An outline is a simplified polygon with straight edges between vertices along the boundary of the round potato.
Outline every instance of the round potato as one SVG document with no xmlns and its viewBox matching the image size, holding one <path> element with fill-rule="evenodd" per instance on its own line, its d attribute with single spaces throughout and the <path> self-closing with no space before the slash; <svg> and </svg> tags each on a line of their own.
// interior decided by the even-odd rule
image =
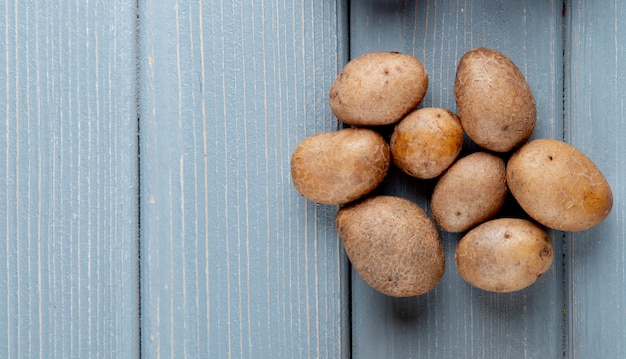
<svg viewBox="0 0 626 359">
<path fill-rule="evenodd" d="M 332 132 L 321 133 L 309 137 L 302 141 L 293 152 L 291 160 L 291 173 L 294 186 L 304 197 L 315 202 L 325 204 L 343 204 L 356 200 L 376 188 L 383 180 L 387 173 L 390 163 L 390 150 L 388 145 L 381 135 L 370 129 L 356 128 L 350 128 Z"/>
<path fill-rule="evenodd" d="M 460 117 L 464 130 L 477 145 L 489 150 L 499 152 L 508 152 L 527 141 L 534 129 L 536 121 L 536 106 L 531 90 L 522 73 L 512 61 L 504 55 L 496 50 L 485 48 L 477 48 L 464 53 L 458 65 L 454 87 L 454 91 Z"/>
<path fill-rule="evenodd" d="M 550 268 L 554 257 L 554 252 L 551 239 L 545 231 L 531 222 L 526 220 L 513 218 L 502 218 L 486 222 L 471 230 L 458 242 L 455 254 L 455 265 L 460 276 L 469 283 L 483 290 L 495 292 L 507 292 L 518 291 L 531 285 Z"/>
<path fill-rule="evenodd" d="M 505 163 L 500 157 L 484 152 L 476 152 L 462 158 L 453 164 L 438 180 L 433 191 L 431 202 L 431 210 L 435 223 L 443 230 L 449 232 L 461 232 L 465 231 L 497 214 L 505 203 L 507 191 Z"/>
<path fill-rule="evenodd" d="M 341 208 L 337 213 L 335 224 L 347 254 L 354 268 L 364 281 L 375 289 L 389 296 L 398 297 L 416 296 L 427 292 L 436 287 L 443 275 L 445 268 L 445 260 L 442 243 L 434 225 L 426 213 L 416 204 L 406 199 L 390 196 L 377 196 L 366 199 L 361 202 Z"/>
<path fill-rule="evenodd" d="M 402 171 L 414 177 L 422 179 L 429 179 L 437 177 L 452 164 L 460 152 L 463 144 L 463 129 L 458 117 L 453 113 L 443 108 L 422 108 L 411 113 L 401 120 L 395 127 L 391 137 L 390 144 L 393 161 Z"/>
<path fill-rule="evenodd" d="M 552 139 L 537 139 L 526 144 L 512 155 L 507 164 L 507 180 L 511 193 L 523 209 L 534 219 L 547 227 L 563 231 L 579 231 L 588 229 L 602 222 L 610 213 L 613 202 L 612 191 L 606 179 L 597 166 L 584 154 L 572 146 L 564 142 Z"/>
<path fill-rule="evenodd" d="M 354 59 L 347 63 L 335 80 L 330 89 L 330 108 L 337 118 L 347 124 L 357 126 L 371 126 L 391 124 L 397 122 L 418 105 L 425 96 L 428 85 L 428 75 L 422 63 L 416 57 L 396 52 L 376 52 L 363 55 Z"/>
</svg>

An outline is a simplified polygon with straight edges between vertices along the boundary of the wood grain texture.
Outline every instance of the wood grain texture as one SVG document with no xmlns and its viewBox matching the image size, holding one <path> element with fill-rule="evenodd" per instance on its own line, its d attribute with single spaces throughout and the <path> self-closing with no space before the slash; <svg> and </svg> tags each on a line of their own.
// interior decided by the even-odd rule
<svg viewBox="0 0 626 359">
<path fill-rule="evenodd" d="M 569 288 L 571 341 L 568 354 L 572 358 L 626 358 L 626 246 L 624 240 L 626 233 L 626 220 L 623 203 L 624 199 L 626 167 L 620 155 L 626 151 L 626 142 L 622 139 L 626 129 L 625 105 L 626 61 L 626 25 L 623 20 L 626 15 L 626 7 L 622 1 L 582 1 L 572 0 L 568 7 L 568 18 L 569 25 L 567 53 L 568 73 L 566 84 L 566 139 L 593 160 L 605 175 L 613 190 L 614 204 L 612 212 L 604 222 L 589 230 L 571 234 L 568 238 L 571 242 L 567 263 Z"/>
<path fill-rule="evenodd" d="M 144 1 L 140 2 L 141 82 L 141 312 L 142 352 L 145 357 L 189 357 L 330 358 L 345 357 L 348 353 L 347 263 L 332 224 L 337 206 L 317 206 L 303 199 L 291 185 L 289 163 L 291 151 L 308 135 L 337 129 L 337 122 L 330 114 L 327 91 L 346 58 L 345 5 L 334 1 Z"/>
<path fill-rule="evenodd" d="M 353 276 L 352 306 L 353 310 L 353 354 L 359 358 L 555 358 L 562 356 L 565 342 L 562 327 L 566 320 L 563 314 L 566 305 L 563 284 L 562 233 L 552 232 L 556 255 L 552 269 L 536 283 L 523 291 L 507 294 L 488 293 L 472 287 L 461 279 L 454 266 L 454 251 L 460 235 L 442 233 L 446 253 L 447 267 L 443 280 L 435 290 L 423 296 L 400 299 L 386 297 L 370 289 L 355 272 Z M 469 49 L 480 46 L 487 46 L 501 51 L 511 58 L 526 76 L 537 103 L 538 121 L 533 137 L 562 138 L 562 12 L 561 3 L 542 1 L 497 2 L 491 1 L 391 1 L 364 0 L 351 2 L 350 41 L 351 59 L 366 52 L 395 50 L 414 55 L 423 62 L 429 74 L 429 90 L 421 106 L 443 107 L 456 111 L 453 88 L 458 59 Z M 380 191 L 409 198 L 428 209 L 428 195 L 435 181 L 415 181 L 395 171 Z M 466 142 L 466 150 L 477 148 Z M 517 214 L 512 207 L 507 214 Z"/>
<path fill-rule="evenodd" d="M 0 358 L 53 358 L 134 357 L 138 354 L 137 163 L 137 125 L 135 111 L 135 7 L 124 1 L 20 1 L 3 1 L 0 12 L 0 91 L 0 309 Z"/>
</svg>

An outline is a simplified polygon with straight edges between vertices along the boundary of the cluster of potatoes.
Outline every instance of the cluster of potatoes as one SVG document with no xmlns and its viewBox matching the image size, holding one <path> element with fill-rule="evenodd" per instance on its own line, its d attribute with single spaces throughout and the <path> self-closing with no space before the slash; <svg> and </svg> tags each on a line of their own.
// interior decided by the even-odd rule
<svg viewBox="0 0 626 359">
<path fill-rule="evenodd" d="M 304 139 L 292 153 L 291 171 L 294 187 L 306 198 L 317 203 L 339 205 L 335 225 L 350 261 L 363 280 L 378 291 L 394 297 L 416 296 L 432 290 L 442 278 L 445 268 L 444 251 L 437 227 L 446 232 L 465 233 L 456 246 L 455 263 L 459 275 L 470 284 L 487 291 L 510 292 L 526 288 L 548 270 L 553 262 L 554 250 L 547 228 L 563 231 L 582 231 L 597 225 L 609 215 L 613 201 L 610 186 L 597 166 L 584 154 L 570 145 L 554 139 L 529 140 L 536 124 L 536 105 L 530 88 L 517 66 L 501 52 L 487 48 L 475 48 L 464 54 L 458 64 L 454 87 L 458 115 L 444 108 L 418 108 L 428 89 L 428 74 L 422 63 L 413 56 L 396 52 L 370 53 L 351 60 L 340 72 L 330 90 L 330 107 L 336 117 L 350 127 L 334 132 L 320 133 Z M 368 195 L 383 182 L 392 163 L 407 174 L 418 179 L 435 179 L 436 183 L 430 199 L 430 216 L 413 201 L 395 196 Z M 531 219 L 497 217 L 509 192 Z M 465 134 L 481 149 L 459 159 Z M 377 131 L 385 125 L 393 125 L 393 130 L 389 142 Z"/>
</svg>

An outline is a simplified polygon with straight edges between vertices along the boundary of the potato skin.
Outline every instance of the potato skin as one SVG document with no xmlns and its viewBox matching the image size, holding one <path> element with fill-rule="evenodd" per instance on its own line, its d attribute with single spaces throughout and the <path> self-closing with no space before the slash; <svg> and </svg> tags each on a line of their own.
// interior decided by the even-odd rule
<svg viewBox="0 0 626 359">
<path fill-rule="evenodd" d="M 347 124 L 357 126 L 371 126 L 391 124 L 397 122 L 418 105 L 425 96 L 428 85 L 428 74 L 422 63 L 416 57 L 396 52 L 375 52 L 360 56 L 348 62 L 338 75 L 330 89 L 330 106 L 332 111 L 338 119 Z"/>
<path fill-rule="evenodd" d="M 442 243 L 434 225 L 426 213 L 416 204 L 406 199 L 392 196 L 377 196 L 366 199 L 361 202 L 341 208 L 336 215 L 336 227 L 348 256 L 355 269 L 366 283 L 375 289 L 389 296 L 398 297 L 414 296 L 426 293 L 436 287 L 445 272 L 445 260 Z"/>
<path fill-rule="evenodd" d="M 528 140 L 534 129 L 536 121 L 536 105 L 530 88 L 522 73 L 512 61 L 504 55 L 496 50 L 485 48 L 477 48 L 469 51 L 462 56 L 457 68 L 454 91 L 460 117 L 464 130 L 475 143 L 488 150 L 499 152 L 507 152 L 512 150 Z"/>
<path fill-rule="evenodd" d="M 451 166 L 438 180 L 433 191 L 431 202 L 431 210 L 434 221 L 442 230 L 449 232 L 463 232 L 492 217 L 501 209 L 505 202 L 507 192 L 505 163 L 500 157 L 484 152 L 476 152 L 460 159 Z"/>
<path fill-rule="evenodd" d="M 483 290 L 495 292 L 509 292 L 521 290 L 531 285 L 550 268 L 554 257 L 554 251 L 551 239 L 545 231 L 530 221 L 514 218 L 500 218 L 483 223 L 470 231 L 458 242 L 455 254 L 455 265 L 460 276 L 469 283 Z"/>
<path fill-rule="evenodd" d="M 512 194 L 523 209 L 535 220 L 547 227 L 563 231 L 579 231 L 589 229 L 603 221 L 610 213 L 613 202 L 612 191 L 606 179 L 597 166 L 579 150 L 564 142 L 552 139 L 537 139 L 526 144 L 510 157 L 507 166 L 507 180 Z"/>
<path fill-rule="evenodd" d="M 411 113 L 402 119 L 395 127 L 391 137 L 390 144 L 393 161 L 402 171 L 414 177 L 422 179 L 431 179 L 437 177 L 451 165 L 459 154 L 462 148 L 464 132 L 459 119 L 454 113 L 442 108 L 422 108 Z"/>
<path fill-rule="evenodd" d="M 350 128 L 332 132 L 320 133 L 309 137 L 302 141 L 293 152 L 291 160 L 291 173 L 294 186 L 303 196 L 312 201 L 323 204 L 343 204 L 356 200 L 376 188 L 383 180 L 387 174 L 390 163 L 390 150 L 388 145 L 381 135 L 370 129 L 356 128 Z"/>
</svg>

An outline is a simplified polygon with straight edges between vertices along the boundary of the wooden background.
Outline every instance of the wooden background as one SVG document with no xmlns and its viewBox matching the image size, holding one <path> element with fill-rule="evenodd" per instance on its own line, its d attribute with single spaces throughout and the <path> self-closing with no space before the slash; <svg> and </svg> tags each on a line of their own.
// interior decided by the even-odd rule
<svg viewBox="0 0 626 359">
<path fill-rule="evenodd" d="M 626 64 L 626 6 L 619 0 L 474 0 L 291 0 L 239 1 L 6 0 L 0 4 L 0 106 L 0 358 L 176 358 L 626 358 L 626 264 L 623 161 Z M 337 206 L 316 205 L 303 199 L 290 183 L 289 158 L 296 145 L 309 135 L 342 127 L 329 110 L 328 89 L 346 61 L 366 52 L 395 50 L 419 57 L 429 71 L 430 88 L 422 105 L 456 109 L 452 90 L 456 65 L 464 52 L 476 46 L 489 46 L 507 54 L 526 75 L 538 105 L 538 124 L 533 137 L 559 138 L 573 144 L 598 164 L 614 190 L 614 209 L 606 221 L 591 230 L 575 233 L 550 232 L 558 254 L 550 271 L 531 287 L 512 294 L 492 294 L 473 288 L 461 280 L 453 265 L 454 247 L 460 236 L 442 233 L 448 266 L 442 282 L 433 292 L 417 297 L 393 300 L 370 289 L 351 269 L 332 225 Z M 378 191 L 410 198 L 428 210 L 428 192 L 433 182 L 418 182 L 396 172 Z"/>
</svg>

